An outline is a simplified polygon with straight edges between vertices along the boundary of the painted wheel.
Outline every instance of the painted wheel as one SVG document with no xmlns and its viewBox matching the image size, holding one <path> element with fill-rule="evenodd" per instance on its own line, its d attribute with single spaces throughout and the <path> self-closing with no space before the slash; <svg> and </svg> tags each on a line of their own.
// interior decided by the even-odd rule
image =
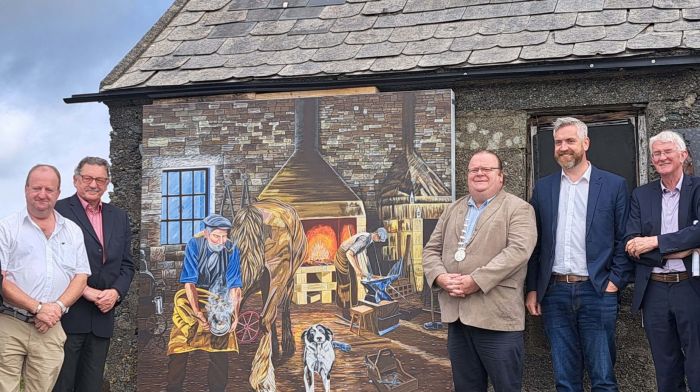
<svg viewBox="0 0 700 392">
<path fill-rule="evenodd" d="M 260 316 L 258 312 L 249 310 L 242 313 L 239 317 L 239 322 L 236 329 L 236 334 L 240 343 L 244 344 L 256 342 L 260 331 Z"/>
</svg>

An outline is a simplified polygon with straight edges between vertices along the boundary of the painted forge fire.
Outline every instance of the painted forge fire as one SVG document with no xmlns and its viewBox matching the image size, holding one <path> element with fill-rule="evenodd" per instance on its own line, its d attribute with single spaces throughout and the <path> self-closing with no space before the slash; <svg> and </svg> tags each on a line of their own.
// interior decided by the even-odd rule
<svg viewBox="0 0 700 392">
<path fill-rule="evenodd" d="M 332 264 L 338 247 L 337 237 L 335 231 L 328 225 L 321 224 L 313 227 L 306 233 L 307 237 L 307 248 L 308 250 L 306 264 L 316 265 L 319 264 Z"/>
</svg>

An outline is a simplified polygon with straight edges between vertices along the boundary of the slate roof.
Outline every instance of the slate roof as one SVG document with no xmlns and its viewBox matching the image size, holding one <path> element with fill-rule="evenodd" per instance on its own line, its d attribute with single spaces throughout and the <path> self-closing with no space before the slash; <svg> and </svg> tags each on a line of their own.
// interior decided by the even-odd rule
<svg viewBox="0 0 700 392">
<path fill-rule="evenodd" d="M 260 79 L 324 77 L 471 68 L 607 57 L 633 56 L 653 52 L 700 48 L 700 0 L 323 0 L 177 0 L 159 23 L 103 82 L 102 91 L 139 87 L 172 86 L 212 82 L 235 82 Z"/>
</svg>

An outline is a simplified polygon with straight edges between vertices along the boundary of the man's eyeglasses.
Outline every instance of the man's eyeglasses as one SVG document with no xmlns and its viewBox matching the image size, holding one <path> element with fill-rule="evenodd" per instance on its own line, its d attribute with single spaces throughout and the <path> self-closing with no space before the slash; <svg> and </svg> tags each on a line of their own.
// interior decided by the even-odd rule
<svg viewBox="0 0 700 392">
<path fill-rule="evenodd" d="M 496 167 L 479 167 L 475 168 L 472 168 L 468 169 L 468 173 L 471 174 L 477 174 L 481 172 L 485 174 L 489 174 L 493 172 L 495 170 L 499 170 L 502 168 Z"/>
<path fill-rule="evenodd" d="M 675 149 L 669 149 L 667 150 L 659 151 L 655 151 L 651 154 L 654 159 L 658 159 L 662 157 L 663 156 L 670 156 L 679 150 Z"/>
<path fill-rule="evenodd" d="M 109 182 L 109 178 L 107 177 L 95 177 L 84 175 L 80 175 L 81 180 L 84 185 L 88 185 L 95 181 L 97 185 L 102 186 L 103 186 Z"/>
</svg>

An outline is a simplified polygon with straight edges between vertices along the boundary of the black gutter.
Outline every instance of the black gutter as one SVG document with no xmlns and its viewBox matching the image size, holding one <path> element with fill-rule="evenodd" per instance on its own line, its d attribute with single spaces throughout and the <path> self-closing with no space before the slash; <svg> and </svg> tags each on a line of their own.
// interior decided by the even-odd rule
<svg viewBox="0 0 700 392">
<path fill-rule="evenodd" d="M 564 74 L 597 71 L 631 69 L 646 69 L 666 67 L 700 66 L 700 56 L 678 56 L 676 57 L 644 57 L 605 59 L 590 59 L 586 61 L 568 61 L 553 63 L 525 64 L 509 66 L 496 66 L 453 69 L 442 71 L 435 71 L 388 73 L 369 75 L 336 76 L 331 78 L 313 77 L 298 79 L 273 79 L 218 83 L 212 83 L 157 87 L 146 87 L 112 90 L 97 93 L 83 94 L 76 94 L 64 99 L 64 103 L 105 102 L 109 101 L 126 100 L 157 99 L 241 93 L 283 92 L 369 86 L 375 86 L 381 91 L 392 91 L 410 88 L 437 88 L 477 80 L 538 76 L 550 74 Z"/>
</svg>

